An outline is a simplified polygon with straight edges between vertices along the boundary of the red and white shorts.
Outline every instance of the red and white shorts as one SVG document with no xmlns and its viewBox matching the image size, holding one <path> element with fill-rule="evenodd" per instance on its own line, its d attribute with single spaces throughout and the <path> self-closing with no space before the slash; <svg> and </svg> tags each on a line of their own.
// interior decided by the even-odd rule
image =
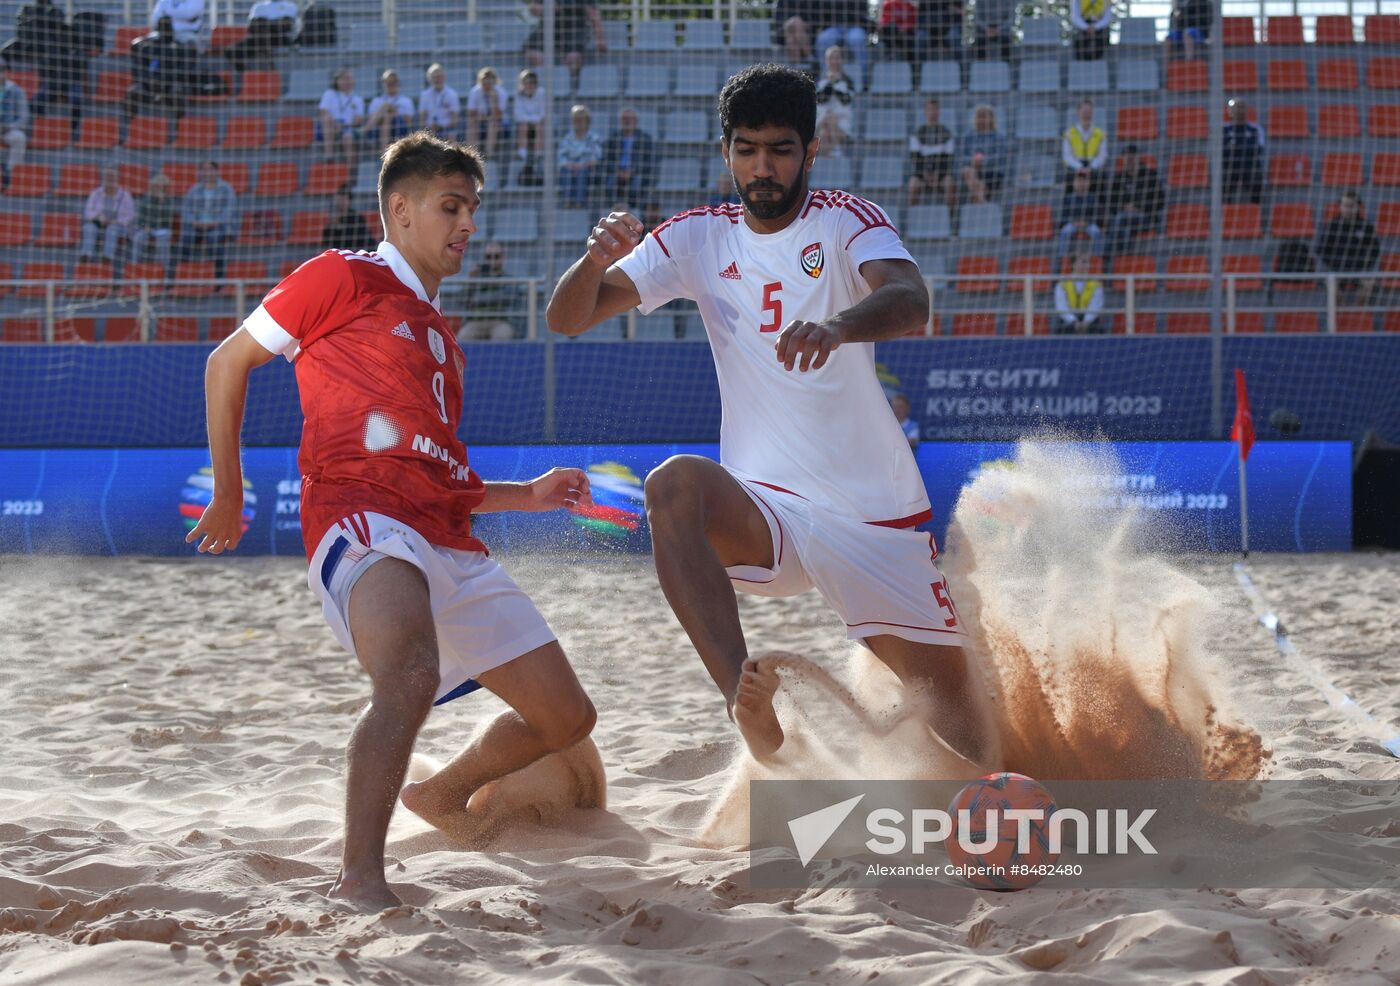
<svg viewBox="0 0 1400 986">
<path fill-rule="evenodd" d="M 338 641 L 354 655 L 354 641 L 348 625 L 348 605 L 353 585 L 373 563 L 387 557 L 400 559 L 416 566 L 426 578 L 437 636 L 441 679 L 435 703 L 440 704 L 479 688 L 475 677 L 557 639 L 529 597 L 519 588 L 499 564 L 483 553 L 433 545 L 411 527 L 381 514 L 365 512 L 352 515 L 327 530 L 311 559 L 307 581 L 321 602 L 324 615 Z"/>
<path fill-rule="evenodd" d="M 893 528 L 870 524 L 818 505 L 799 495 L 735 477 L 766 518 L 772 539 L 774 567 L 736 566 L 726 569 L 737 590 L 760 596 L 791 597 L 815 587 L 846 625 L 851 640 L 886 634 L 917 642 L 960 646 L 965 635 L 943 574 L 938 570 L 936 545 L 932 535 L 909 528 Z"/>
</svg>

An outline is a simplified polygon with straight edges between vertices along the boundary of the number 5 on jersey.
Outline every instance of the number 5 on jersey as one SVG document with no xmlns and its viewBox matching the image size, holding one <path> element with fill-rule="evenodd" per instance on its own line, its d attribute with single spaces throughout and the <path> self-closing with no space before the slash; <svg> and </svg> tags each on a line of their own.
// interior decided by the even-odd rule
<svg viewBox="0 0 1400 986">
<path fill-rule="evenodd" d="M 776 293 L 782 290 L 782 282 L 771 282 L 764 285 L 762 310 L 765 314 L 765 319 L 760 326 L 760 332 L 765 333 L 778 331 L 782 324 L 782 304 Z M 771 313 L 771 321 L 767 321 L 766 315 Z"/>
</svg>

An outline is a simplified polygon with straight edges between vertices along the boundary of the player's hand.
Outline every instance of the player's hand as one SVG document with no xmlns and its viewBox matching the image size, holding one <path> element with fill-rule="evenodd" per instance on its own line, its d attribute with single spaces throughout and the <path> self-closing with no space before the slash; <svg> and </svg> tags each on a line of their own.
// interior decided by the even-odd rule
<svg viewBox="0 0 1400 986">
<path fill-rule="evenodd" d="M 580 504 L 591 505 L 592 501 L 589 480 L 585 471 L 575 468 L 557 467 L 529 482 L 529 505 L 527 509 L 533 511 L 548 511 L 563 508 L 572 508 Z"/>
<path fill-rule="evenodd" d="M 216 554 L 234 550 L 243 536 L 242 517 L 243 503 L 240 495 L 236 504 L 227 502 L 215 495 L 194 528 L 185 536 L 186 543 L 196 543 L 198 552 Z"/>
<path fill-rule="evenodd" d="M 844 341 L 840 330 L 825 323 L 795 320 L 789 323 L 781 332 L 776 344 L 776 357 L 790 372 L 796 366 L 800 372 L 819 369 L 827 363 L 830 354 Z"/>
<path fill-rule="evenodd" d="M 605 269 L 632 252 L 640 242 L 645 232 L 644 226 L 634 215 L 624 212 L 612 212 L 595 226 L 587 241 L 587 256 L 595 263 Z"/>
</svg>

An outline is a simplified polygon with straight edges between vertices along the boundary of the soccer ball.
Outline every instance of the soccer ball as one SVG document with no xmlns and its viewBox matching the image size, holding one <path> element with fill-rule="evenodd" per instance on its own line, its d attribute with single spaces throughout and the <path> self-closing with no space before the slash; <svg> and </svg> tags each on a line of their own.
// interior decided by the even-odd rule
<svg viewBox="0 0 1400 986">
<path fill-rule="evenodd" d="M 1056 862 L 1059 855 L 1048 850 L 1049 818 L 1057 808 L 1049 792 L 1035 780 L 1014 772 L 1000 772 L 987 775 L 966 785 L 951 802 L 948 811 L 952 821 L 952 834 L 946 844 L 949 859 L 955 868 L 953 873 L 979 889 L 1002 891 L 1025 889 L 1039 882 L 1047 874 L 1041 869 Z M 1027 821 L 1004 816 L 1007 809 L 1040 809 L 1040 819 Z M 1018 832 L 1024 825 L 1028 836 L 1024 845 L 1018 846 Z M 960 837 L 965 837 L 970 844 L 985 851 L 972 852 L 963 846 Z M 962 813 L 967 812 L 965 823 Z"/>
</svg>

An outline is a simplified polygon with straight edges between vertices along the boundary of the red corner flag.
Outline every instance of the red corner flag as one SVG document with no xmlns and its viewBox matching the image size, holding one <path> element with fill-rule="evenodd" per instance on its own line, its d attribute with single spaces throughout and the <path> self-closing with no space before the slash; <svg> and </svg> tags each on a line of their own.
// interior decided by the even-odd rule
<svg viewBox="0 0 1400 986">
<path fill-rule="evenodd" d="M 1236 389 L 1236 410 L 1230 438 L 1238 443 L 1241 462 L 1247 460 L 1251 448 L 1255 440 L 1255 434 L 1244 374 L 1240 368 L 1234 370 Z"/>
</svg>

